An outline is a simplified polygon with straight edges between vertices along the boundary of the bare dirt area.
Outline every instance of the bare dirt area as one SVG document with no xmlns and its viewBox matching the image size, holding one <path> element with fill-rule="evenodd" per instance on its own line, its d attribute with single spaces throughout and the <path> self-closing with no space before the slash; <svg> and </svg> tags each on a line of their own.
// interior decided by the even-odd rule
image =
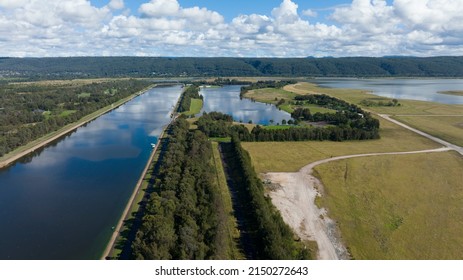
<svg viewBox="0 0 463 280">
<path fill-rule="evenodd" d="M 305 172 L 298 172 L 296 173 L 269 173 L 265 174 L 265 179 L 280 186 L 271 191 L 270 196 L 274 204 L 279 210 L 284 219 L 301 239 L 316 241 L 318 246 L 318 250 L 317 259 L 326 260 L 349 259 L 347 251 L 340 241 L 335 222 L 328 218 L 325 209 L 319 209 L 314 202 L 316 196 L 319 195 L 317 188 L 321 188 L 321 183 L 313 176 Z"/>
</svg>

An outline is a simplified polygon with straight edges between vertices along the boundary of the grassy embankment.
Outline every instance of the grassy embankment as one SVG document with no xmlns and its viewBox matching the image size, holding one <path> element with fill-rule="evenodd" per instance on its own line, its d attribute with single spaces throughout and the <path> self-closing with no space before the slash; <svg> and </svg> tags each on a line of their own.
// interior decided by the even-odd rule
<svg viewBox="0 0 463 280">
<path fill-rule="evenodd" d="M 322 165 L 316 168 L 316 173 L 325 185 L 325 194 L 318 202 L 329 209 L 329 215 L 339 223 L 342 235 L 354 258 L 365 259 L 462 259 L 463 238 L 461 200 L 463 196 L 463 158 L 454 152 L 444 153 L 370 157 L 344 160 Z M 250 143 L 242 144 L 249 151 L 258 172 L 279 171 L 295 171 L 310 162 L 331 156 L 375 152 L 384 152 L 405 151 L 435 148 L 440 145 L 386 121 L 381 120 L 381 139 L 377 140 L 352 142 L 340 142 Z M 456 114 L 461 113 L 462 106 L 456 106 L 416 101 L 400 100 L 401 107 L 372 107 L 368 109 L 374 112 L 392 114 L 419 114 L 423 115 Z M 343 90 L 319 88 L 310 84 L 298 84 L 292 88 L 300 92 L 325 93 L 358 104 L 366 98 L 378 98 L 361 91 L 347 89 Z M 426 117 L 421 118 L 433 118 L 428 123 L 429 127 L 441 125 L 447 134 L 449 127 L 438 122 L 445 117 Z M 458 122 L 460 118 L 450 117 Z M 425 125 L 421 123 L 419 129 Z"/>
<path fill-rule="evenodd" d="M 28 143 L 20 147 L 1 157 L 0 158 L 0 168 L 8 165 L 25 155 L 61 137 L 83 125 L 114 109 L 131 100 L 145 91 L 151 87 L 149 87 L 139 92 L 135 93 L 112 104 L 98 110 L 90 114 L 85 116 L 76 122 L 67 125 L 57 130 Z M 78 82 L 89 83 L 93 80 L 82 80 Z M 67 111 L 66 114 L 70 114 L 70 111 Z M 65 81 L 59 81 L 62 83 L 67 82 Z M 44 80 L 40 83 L 46 83 Z M 74 82 L 76 81 L 66 81 L 68 82 Z"/>
</svg>

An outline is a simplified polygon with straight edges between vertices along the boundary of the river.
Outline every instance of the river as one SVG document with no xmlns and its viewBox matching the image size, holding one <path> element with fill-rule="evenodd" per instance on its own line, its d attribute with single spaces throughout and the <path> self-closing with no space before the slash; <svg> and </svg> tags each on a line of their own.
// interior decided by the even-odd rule
<svg viewBox="0 0 463 280">
<path fill-rule="evenodd" d="M 0 259 L 99 259 L 124 208 L 149 157 L 152 148 L 150 144 L 155 143 L 163 128 L 170 121 L 170 112 L 180 96 L 181 86 L 154 88 L 136 98 L 17 162 L 11 166 L 0 170 Z"/>
</svg>

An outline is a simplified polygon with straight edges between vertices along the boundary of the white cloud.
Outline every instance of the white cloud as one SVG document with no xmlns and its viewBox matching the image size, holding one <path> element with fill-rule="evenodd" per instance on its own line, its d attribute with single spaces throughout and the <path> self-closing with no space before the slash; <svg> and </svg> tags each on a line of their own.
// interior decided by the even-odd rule
<svg viewBox="0 0 463 280">
<path fill-rule="evenodd" d="M 304 15 L 308 17 L 316 17 L 318 16 L 317 12 L 314 11 L 310 9 L 306 9 L 308 10 L 305 10 L 301 13 Z"/>
<path fill-rule="evenodd" d="M 109 8 L 113 9 L 114 10 L 120 10 L 124 8 L 125 7 L 124 2 L 123 0 L 111 0 L 109 4 L 108 3 Z"/>
<path fill-rule="evenodd" d="M 297 11 L 298 7 L 298 5 L 290 0 L 283 0 L 283 1 L 279 7 L 273 9 L 272 12 L 272 16 L 277 20 L 275 21 L 281 22 L 290 23 L 298 20 L 299 18 Z"/>
<path fill-rule="evenodd" d="M 328 24 L 311 9 L 298 12 L 298 0 L 284 0 L 267 15 L 251 14 L 242 14 L 227 22 L 221 14 L 203 7 L 182 7 L 177 0 L 143 0 L 138 10 L 140 16 L 125 9 L 124 0 L 107 0 L 107 5 L 101 8 L 94 7 L 89 0 L 0 0 L 0 40 L 2 44 L 2 56 L 132 55 L 175 56 L 288 56 L 331 55 L 336 56 L 375 55 L 461 55 L 463 41 L 463 6 L 455 0 L 395 0 L 392 5 L 383 0 L 353 0 L 350 4 L 333 7 L 333 11 L 329 18 L 333 23 Z M 309 22 L 306 17 L 316 17 L 320 22 Z"/>
<path fill-rule="evenodd" d="M 180 8 L 180 6 L 177 0 L 152 0 L 148 3 L 142 4 L 139 9 L 139 12 L 143 15 L 148 17 L 171 16 L 173 16 L 177 14 Z"/>
</svg>

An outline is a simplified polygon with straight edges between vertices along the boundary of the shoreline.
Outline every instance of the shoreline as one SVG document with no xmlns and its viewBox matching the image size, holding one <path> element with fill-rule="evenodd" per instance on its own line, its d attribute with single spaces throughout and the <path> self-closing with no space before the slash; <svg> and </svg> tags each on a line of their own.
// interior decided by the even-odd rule
<svg viewBox="0 0 463 280">
<path fill-rule="evenodd" d="M 157 86 L 157 83 L 118 101 L 118 102 L 102 108 L 90 114 L 85 116 L 78 121 L 74 123 L 69 124 L 57 130 L 30 142 L 27 144 L 16 149 L 5 155 L 4 154 L 4 158 L 0 163 L 0 169 L 7 167 L 13 164 L 20 159 L 62 137 L 92 121 L 103 115 L 116 109 L 122 105 L 143 94 L 153 88 Z M 23 152 L 19 150 L 24 149 Z M 32 144 L 36 142 L 38 144 Z"/>
<path fill-rule="evenodd" d="M 134 203 L 138 193 L 141 191 L 142 184 L 150 167 L 153 163 L 154 158 L 162 138 L 163 138 L 166 130 L 170 125 L 172 121 L 164 127 L 161 133 L 158 138 L 158 140 L 155 147 L 152 151 L 145 167 L 141 174 L 139 179 L 128 201 L 124 210 L 121 215 L 119 220 L 107 244 L 105 249 L 101 255 L 100 260 L 104 260 L 111 255 L 117 240 L 120 235 L 125 220 L 127 220 L 131 214 L 130 211 Z"/>
<path fill-rule="evenodd" d="M 110 257 L 118 239 L 120 235 L 122 229 L 124 225 L 124 221 L 131 215 L 130 211 L 133 207 L 133 205 L 138 194 L 141 190 L 142 184 L 146 177 L 146 175 L 153 162 L 155 156 L 160 143 L 167 129 L 178 117 L 177 110 L 183 95 L 184 89 L 182 89 L 182 92 L 176 103 L 176 104 L 172 111 L 171 115 L 171 119 L 169 123 L 165 125 L 159 137 L 155 147 L 152 151 L 143 171 L 142 172 L 139 179 L 136 184 L 131 196 L 128 201 L 124 210 L 121 215 L 117 224 L 111 236 L 106 245 L 105 249 L 101 255 L 100 260 L 105 260 Z"/>
</svg>

